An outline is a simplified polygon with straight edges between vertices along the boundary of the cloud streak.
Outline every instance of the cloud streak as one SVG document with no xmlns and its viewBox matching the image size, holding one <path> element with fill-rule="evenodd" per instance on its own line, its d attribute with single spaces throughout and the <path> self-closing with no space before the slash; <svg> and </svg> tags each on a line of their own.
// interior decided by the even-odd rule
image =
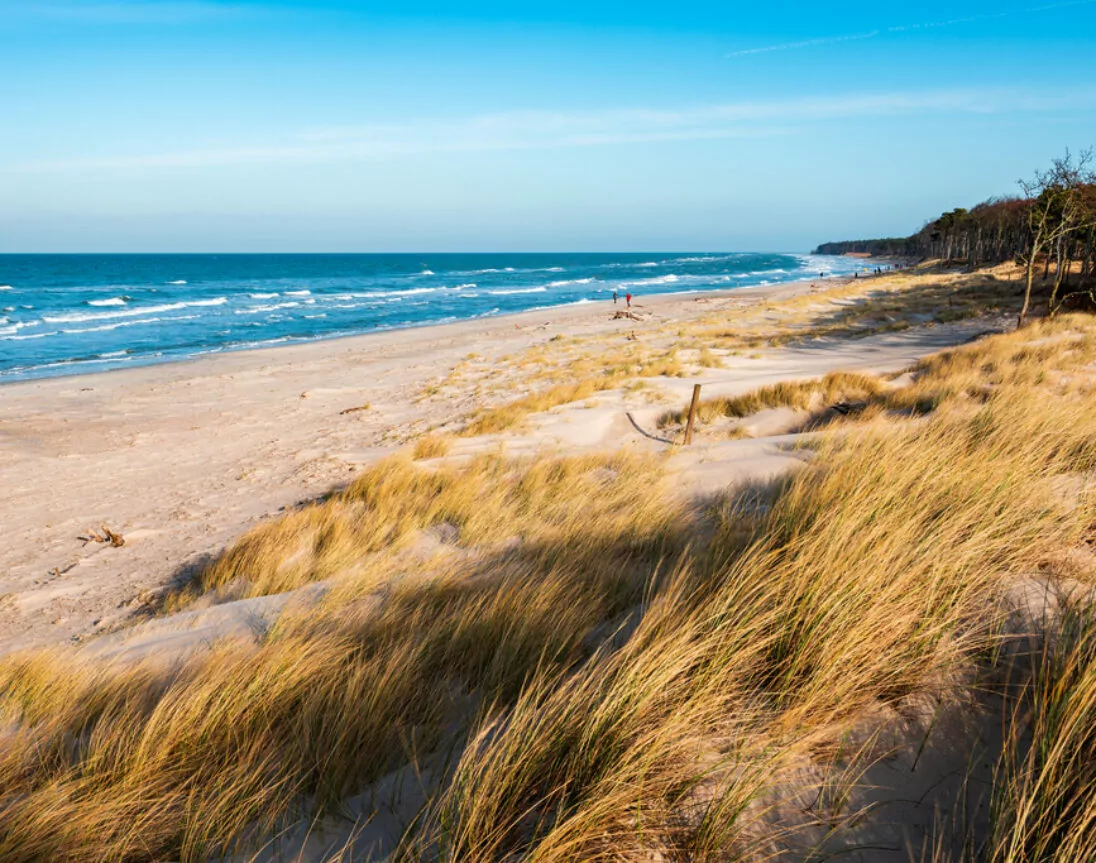
<svg viewBox="0 0 1096 863">
<path fill-rule="evenodd" d="M 874 30 L 867 33 L 842 35 L 831 37 L 825 37 L 740 50 L 729 53 L 725 57 L 730 58 L 820 46 L 846 42 L 875 38 L 880 35 L 881 31 Z"/>
<path fill-rule="evenodd" d="M 665 109 L 609 109 L 597 111 L 520 111 L 442 119 L 434 118 L 300 130 L 271 145 L 198 146 L 169 152 L 101 155 L 25 163 L 7 168 L 6 173 L 47 173 L 92 171 L 152 171 L 220 168 L 247 165 L 281 165 L 391 159 L 429 153 L 489 152 L 748 138 L 791 134 L 807 123 L 829 122 L 861 117 L 885 117 L 920 114 L 982 114 L 1096 107 L 1096 89 L 1046 93 L 1032 91 L 969 89 L 906 93 L 856 94 L 833 97 L 696 105 Z"/>
<path fill-rule="evenodd" d="M 855 34 L 847 34 L 782 43 L 733 51 L 724 56 L 729 59 L 769 53 L 824 46 L 847 42 L 871 39 L 884 35 L 924 31 L 992 20 L 1019 15 L 1032 14 L 1074 7 L 1092 5 L 1096 0 L 1062 0 L 1064 1 L 1023 8 L 936 21 L 897 25 Z"/>
</svg>

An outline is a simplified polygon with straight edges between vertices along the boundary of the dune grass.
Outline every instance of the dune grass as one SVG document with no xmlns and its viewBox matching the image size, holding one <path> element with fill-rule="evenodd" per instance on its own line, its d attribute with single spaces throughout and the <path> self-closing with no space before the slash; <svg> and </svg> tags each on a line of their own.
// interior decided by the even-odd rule
<svg viewBox="0 0 1096 863">
<path fill-rule="evenodd" d="M 515 539 L 530 544 L 580 542 L 583 535 L 613 533 L 619 537 L 657 536 L 679 516 L 679 510 L 660 493 L 660 459 L 623 452 L 613 456 L 542 458 L 526 463 L 491 455 L 479 456 L 464 468 L 443 467 L 429 472 L 396 455 L 365 470 L 344 489 L 252 530 L 197 575 L 193 582 L 165 596 L 162 607 L 169 612 L 184 607 L 200 596 L 215 592 L 221 600 L 279 593 L 337 577 L 355 577 L 362 586 L 384 580 L 394 554 L 406 548 L 425 529 L 442 526 L 453 531 L 456 546 L 481 548 Z"/>
<path fill-rule="evenodd" d="M 884 410 L 914 415 L 930 413 L 946 400 L 957 398 L 982 402 L 1000 386 L 1037 386 L 1058 377 L 1065 368 L 1077 367 L 1096 359 L 1096 333 L 1072 331 L 1072 324 L 1045 320 L 1041 325 L 1042 338 L 1029 334 L 1022 340 L 1001 338 L 943 351 L 916 363 L 911 370 L 913 381 L 902 386 L 891 386 L 876 376 L 845 372 L 831 372 L 819 379 L 781 382 L 764 386 L 738 396 L 701 400 L 696 415 L 700 426 L 723 418 L 742 419 L 769 408 L 787 407 L 802 411 L 817 410 L 837 404 L 851 404 L 873 416 Z M 684 409 L 668 411 L 659 418 L 660 428 L 684 425 L 688 411 Z"/>
<path fill-rule="evenodd" d="M 562 372 L 558 370 L 525 377 L 532 386 L 539 386 L 539 378 L 546 378 L 551 384 L 523 397 L 495 407 L 483 409 L 467 423 L 461 433 L 464 437 L 496 433 L 517 427 L 532 414 L 542 413 L 560 405 L 582 401 L 600 392 L 618 388 L 631 379 L 642 378 L 681 376 L 686 372 L 675 351 L 649 351 L 632 347 L 585 357 L 568 362 Z M 565 378 L 565 382 L 554 382 L 561 376 Z"/>
<path fill-rule="evenodd" d="M 697 418 L 702 425 L 720 418 L 743 418 L 769 408 L 788 407 L 800 410 L 807 410 L 819 404 L 832 404 L 836 402 L 865 400 L 879 394 L 884 388 L 883 382 L 874 376 L 845 372 L 831 372 L 817 380 L 781 382 L 761 387 L 738 396 L 702 400 L 698 405 Z M 688 416 L 688 408 L 667 412 L 660 417 L 659 426 L 663 428 L 684 423 Z"/>
<path fill-rule="evenodd" d="M 992 828 L 987 858 L 997 863 L 1015 863 L 1045 860 L 1096 860 L 1096 762 L 1091 758 L 1096 741 L 1096 619 L 1092 605 L 1069 608 L 1055 627 L 1054 638 L 1046 639 L 1036 657 L 1016 708 L 1030 711 L 1030 721 L 1014 721 L 995 787 Z"/>
<path fill-rule="evenodd" d="M 451 451 L 453 442 L 451 437 L 438 434 L 427 434 L 416 441 L 413 450 L 413 457 L 418 460 L 426 460 L 445 456 Z"/>
<path fill-rule="evenodd" d="M 335 813 L 343 800 L 405 765 L 430 760 L 435 794 L 407 829 L 395 859 L 456 861 L 689 860 L 769 860 L 801 825 L 782 821 L 781 796 L 801 760 L 841 740 L 849 724 L 871 705 L 898 705 L 961 667 L 994 654 L 1000 593 L 1012 580 L 1091 538 L 1096 515 L 1092 494 L 1062 495 L 1060 483 L 1096 471 L 1096 400 L 1084 368 L 1091 363 L 1093 322 L 1073 316 L 986 340 L 925 361 L 920 377 L 936 408 L 920 422 L 894 421 L 824 438 L 812 463 L 774 488 L 764 508 L 738 494 L 700 516 L 660 485 L 661 462 L 630 455 L 518 462 L 486 457 L 465 468 L 428 471 L 403 459 L 383 462 L 334 495 L 252 532 L 206 570 L 179 603 L 213 590 L 253 596 L 326 578 L 341 586 L 325 604 L 287 616 L 255 647 L 223 645 L 178 666 L 88 664 L 65 652 L 31 653 L 0 662 L 0 860 L 199 860 L 254 849 L 292 821 Z M 1081 617 L 1034 671 L 1025 709 L 1012 710 L 1017 740 L 1030 733 L 1040 746 L 1013 749 L 996 785 L 993 861 L 1088 859 L 1092 848 L 1092 623 Z M 373 573 L 416 564 L 383 556 L 406 548 L 420 531 L 448 525 L 460 553 L 418 567 L 417 578 L 390 580 L 378 595 Z M 361 578 L 362 560 L 386 560 Z"/>
<path fill-rule="evenodd" d="M 540 344 L 505 358 L 489 368 L 477 368 L 476 396 L 505 396 L 501 402 L 481 409 L 467 419 L 461 434 L 468 436 L 497 433 L 519 427 L 530 415 L 586 399 L 602 391 L 618 388 L 637 378 L 685 375 L 690 365 L 680 360 L 680 350 L 696 351 L 695 368 L 719 368 L 725 364 L 715 351 L 730 352 L 805 342 L 813 339 L 862 337 L 901 330 L 927 323 L 942 323 L 995 314 L 1014 315 L 1019 306 L 1019 285 L 1008 278 L 1013 272 L 1007 267 L 996 268 L 998 272 L 956 273 L 929 266 L 872 279 L 829 286 L 817 291 L 738 311 L 700 314 L 675 323 L 674 333 L 648 331 L 640 342 L 620 344 L 621 335 L 584 337 Z M 473 371 L 471 366 L 454 369 L 452 384 Z M 515 389 L 532 391 L 516 399 L 508 397 Z"/>
</svg>

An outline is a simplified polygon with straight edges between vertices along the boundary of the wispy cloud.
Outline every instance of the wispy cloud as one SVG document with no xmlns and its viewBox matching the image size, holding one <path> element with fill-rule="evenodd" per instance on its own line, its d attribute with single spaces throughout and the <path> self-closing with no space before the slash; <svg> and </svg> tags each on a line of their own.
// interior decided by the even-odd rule
<svg viewBox="0 0 1096 863">
<path fill-rule="evenodd" d="M 873 38 L 879 35 L 881 31 L 874 30 L 866 33 L 841 35 L 832 37 L 825 37 L 793 42 L 789 42 L 735 51 L 725 55 L 729 58 L 819 46 Z"/>
<path fill-rule="evenodd" d="M 7 172 L 121 171 L 227 167 L 258 164 L 277 165 L 394 158 L 429 152 L 477 152 L 585 147 L 679 141 L 692 141 L 771 136 L 794 132 L 806 123 L 930 113 L 975 114 L 1096 107 L 1096 89 L 1057 92 L 1053 95 L 1035 91 L 969 89 L 912 93 L 857 94 L 832 97 L 699 105 L 658 109 L 609 109 L 597 111 L 517 111 L 458 118 L 427 118 L 395 123 L 374 123 L 301 130 L 274 144 L 194 147 L 170 152 L 107 155 L 30 162 L 9 167 Z"/>
<path fill-rule="evenodd" d="M 815 47 L 847 42 L 870 39 L 889 34 L 900 34 L 909 32 L 924 31 L 986 21 L 1020 15 L 1028 15 L 1074 7 L 1092 5 L 1096 0 L 1062 0 L 1064 1 L 1040 5 L 942 20 L 898 25 L 883 27 L 866 32 L 787 42 L 733 51 L 725 55 L 728 59 L 767 53 Z"/>
</svg>

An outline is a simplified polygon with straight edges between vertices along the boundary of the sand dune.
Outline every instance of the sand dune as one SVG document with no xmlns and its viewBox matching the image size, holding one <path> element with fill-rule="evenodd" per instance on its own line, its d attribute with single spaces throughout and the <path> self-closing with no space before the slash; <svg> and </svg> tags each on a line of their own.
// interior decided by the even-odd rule
<svg viewBox="0 0 1096 863">
<path fill-rule="evenodd" d="M 813 290 L 804 284 L 715 295 L 650 298 L 638 312 L 643 321 L 613 318 L 613 306 L 598 305 L 274 349 L 221 355 L 176 364 L 8 385 L 0 389 L 0 463 L 5 489 L 0 511 L 6 539 L 0 551 L 0 654 L 26 646 L 86 639 L 127 622 L 153 594 L 184 575 L 258 520 L 340 483 L 356 469 L 394 451 L 418 430 L 455 421 L 481 405 L 474 390 L 441 399 L 415 399 L 416 394 L 473 352 L 488 363 L 559 336 L 602 336 L 673 325 L 724 308 L 730 320 L 755 304 L 794 297 Z M 850 340 L 830 339 L 741 358 L 688 377 L 650 380 L 663 405 L 686 403 L 693 384 L 702 383 L 706 396 L 738 394 L 770 382 L 816 376 L 835 369 L 897 371 L 924 354 L 968 340 L 985 328 L 985 322 L 971 321 Z M 664 407 L 634 407 L 621 390 L 598 393 L 596 406 L 571 404 L 534 418 L 526 430 L 457 441 L 456 456 L 504 445 L 509 454 L 633 446 L 665 450 L 653 422 Z M 697 447 L 680 457 L 680 471 L 699 492 L 734 480 L 779 472 L 798 458 L 779 436 L 769 439 Z M 126 537 L 123 548 L 80 540 L 103 525 Z M 241 623 L 224 620 L 209 633 L 236 631 Z"/>
</svg>

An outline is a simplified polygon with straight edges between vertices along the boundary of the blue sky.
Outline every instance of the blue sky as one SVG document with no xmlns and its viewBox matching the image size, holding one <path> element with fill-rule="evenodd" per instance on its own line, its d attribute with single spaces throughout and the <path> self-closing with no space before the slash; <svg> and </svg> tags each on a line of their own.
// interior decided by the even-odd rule
<svg viewBox="0 0 1096 863">
<path fill-rule="evenodd" d="M 0 0 L 0 251 L 453 251 L 689 249 L 802 250 L 829 239 L 910 233 L 941 210 L 1016 191 L 1016 180 L 1065 150 L 1096 145 L 1096 0 L 1045 2 L 792 3 L 590 2 L 343 3 Z"/>
</svg>

